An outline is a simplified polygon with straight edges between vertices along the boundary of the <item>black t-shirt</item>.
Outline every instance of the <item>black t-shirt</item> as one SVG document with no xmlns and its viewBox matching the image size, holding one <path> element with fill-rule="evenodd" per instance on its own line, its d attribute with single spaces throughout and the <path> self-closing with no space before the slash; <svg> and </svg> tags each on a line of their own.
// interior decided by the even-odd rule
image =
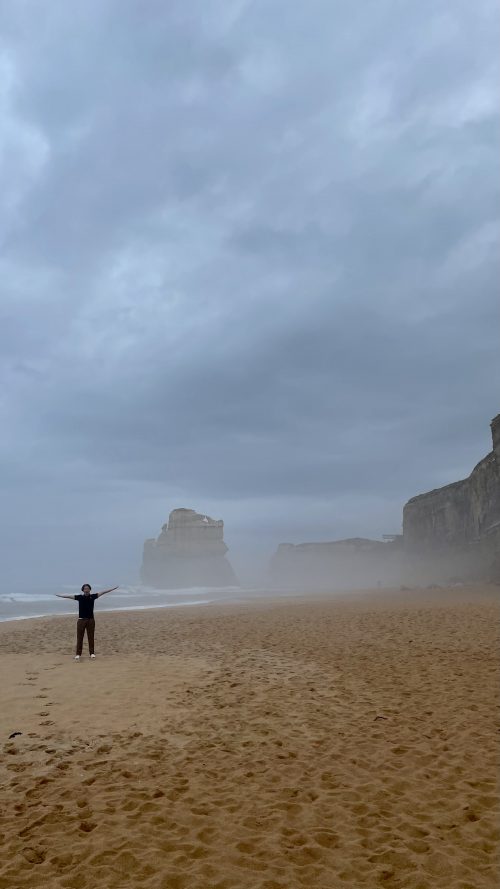
<svg viewBox="0 0 500 889">
<path fill-rule="evenodd" d="M 79 618 L 90 619 L 94 617 L 94 601 L 98 598 L 98 594 L 92 594 L 88 595 L 76 595 L 75 599 L 79 604 Z"/>
</svg>

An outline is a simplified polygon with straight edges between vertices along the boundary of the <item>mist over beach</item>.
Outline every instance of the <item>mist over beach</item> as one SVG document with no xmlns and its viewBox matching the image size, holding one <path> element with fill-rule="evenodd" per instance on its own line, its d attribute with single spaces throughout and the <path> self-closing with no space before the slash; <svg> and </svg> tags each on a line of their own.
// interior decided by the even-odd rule
<svg viewBox="0 0 500 889">
<path fill-rule="evenodd" d="M 160 3 L 8 0 L 0 4 L 0 476 L 2 491 L 0 518 L 0 889 L 492 889 L 498 882 L 499 823 L 500 427 L 499 375 L 499 10 L 487 0 L 424 0 L 420 4 L 221 0 Z"/>
</svg>

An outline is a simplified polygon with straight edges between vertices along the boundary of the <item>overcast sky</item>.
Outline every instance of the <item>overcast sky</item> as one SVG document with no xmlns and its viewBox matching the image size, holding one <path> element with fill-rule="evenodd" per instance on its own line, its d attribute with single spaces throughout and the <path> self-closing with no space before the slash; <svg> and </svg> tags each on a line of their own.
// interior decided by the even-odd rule
<svg viewBox="0 0 500 889">
<path fill-rule="evenodd" d="M 2 509 L 0 544 L 3 586 L 90 580 L 125 582 L 138 575 L 143 539 L 158 534 L 171 509 L 182 505 L 223 518 L 234 564 L 268 559 L 277 543 L 399 532 L 403 505 L 410 496 L 465 476 L 490 448 L 489 420 L 500 410 L 499 365 L 499 12 L 490 0 L 367 0 L 363 2 L 266 0 L 51 0 L 0 0 L 0 293 Z"/>
</svg>

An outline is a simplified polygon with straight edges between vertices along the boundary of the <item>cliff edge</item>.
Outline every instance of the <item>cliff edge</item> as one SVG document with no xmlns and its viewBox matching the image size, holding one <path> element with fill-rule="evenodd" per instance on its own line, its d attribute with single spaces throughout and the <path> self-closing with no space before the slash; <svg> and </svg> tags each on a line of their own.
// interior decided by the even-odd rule
<svg viewBox="0 0 500 889">
<path fill-rule="evenodd" d="M 473 577 L 496 579 L 498 569 L 493 566 L 499 562 L 500 548 L 500 413 L 491 422 L 493 449 L 475 467 L 467 478 L 412 498 L 405 504 L 403 512 L 403 535 L 405 550 L 411 556 L 436 556 L 453 558 L 458 569 Z"/>
<path fill-rule="evenodd" d="M 493 450 L 478 463 L 467 478 L 412 498 L 405 504 L 403 512 L 403 532 L 405 548 L 412 550 L 419 549 L 432 549 L 444 547 L 461 547 L 478 542 L 491 534 L 500 519 L 500 414 L 491 423 Z"/>
</svg>

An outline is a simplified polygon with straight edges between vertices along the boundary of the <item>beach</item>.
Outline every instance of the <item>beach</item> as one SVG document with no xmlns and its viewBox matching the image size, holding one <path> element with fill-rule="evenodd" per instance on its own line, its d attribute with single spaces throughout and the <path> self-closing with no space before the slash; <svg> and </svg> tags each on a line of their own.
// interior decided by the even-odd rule
<svg viewBox="0 0 500 889">
<path fill-rule="evenodd" d="M 384 886 L 394 889 L 489 889 L 496 885 L 500 832 L 498 795 L 499 587 L 487 586 L 284 597 L 130 612 L 96 612 L 96 661 L 89 661 L 85 646 L 82 662 L 73 662 L 76 617 L 63 616 L 7 622 L 0 624 L 1 693 L 0 889 L 75 889 L 139 887 L 146 889 L 331 889 Z"/>
</svg>

